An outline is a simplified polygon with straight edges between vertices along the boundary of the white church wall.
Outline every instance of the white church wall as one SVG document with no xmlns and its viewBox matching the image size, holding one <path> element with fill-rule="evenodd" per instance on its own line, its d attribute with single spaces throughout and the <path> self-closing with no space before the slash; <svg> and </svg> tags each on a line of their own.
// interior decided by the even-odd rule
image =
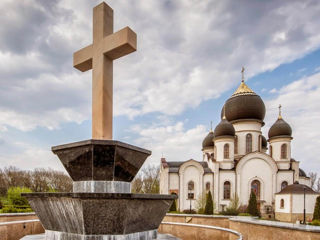
<svg viewBox="0 0 320 240">
<path fill-rule="evenodd" d="M 276 165 L 272 159 L 265 159 L 266 155 L 264 155 L 257 153 L 252 153 L 251 156 L 246 155 L 247 159 L 242 159 L 237 167 L 237 179 L 240 188 L 239 191 L 240 202 L 243 204 L 247 204 L 248 202 L 251 190 L 251 184 L 253 180 L 258 180 L 260 183 L 260 199 L 265 200 L 267 205 L 272 205 L 273 195 L 275 193 L 276 177 L 277 168 Z"/>
<path fill-rule="evenodd" d="M 291 211 L 291 195 L 289 194 L 279 194 L 275 195 L 275 212 L 284 213 L 290 213 Z M 282 209 L 281 204 L 281 199 L 283 199 L 284 205 L 283 205 L 284 207 Z"/>
<path fill-rule="evenodd" d="M 178 173 L 169 173 L 169 191 L 172 190 L 178 190 L 179 188 L 179 178 Z"/>
<path fill-rule="evenodd" d="M 301 184 L 307 185 L 307 186 L 311 187 L 311 182 L 310 178 L 300 177 L 299 178 L 298 182 Z"/>
<path fill-rule="evenodd" d="M 220 169 L 219 174 L 219 195 L 218 202 L 216 202 L 217 207 L 219 207 L 220 212 L 222 209 L 221 205 L 229 206 L 230 200 L 231 199 L 224 199 L 224 183 L 227 181 L 229 181 L 231 186 L 231 198 L 234 196 L 236 187 L 235 182 L 236 184 L 235 177 L 235 172 L 230 170 L 231 171 L 221 171 Z"/>
<path fill-rule="evenodd" d="M 180 180 L 180 190 L 179 203 L 180 209 L 181 211 L 190 208 L 190 201 L 188 198 L 188 185 L 189 181 L 193 181 L 194 183 L 194 198 L 195 199 L 191 200 L 191 206 L 193 210 L 195 207 L 195 203 L 196 199 L 202 191 L 203 187 L 203 173 L 204 173 L 203 169 L 201 165 L 195 161 L 188 161 L 181 165 L 179 172 Z"/>
<path fill-rule="evenodd" d="M 213 176 L 214 178 L 213 174 L 205 174 L 203 178 L 204 179 L 203 184 L 203 191 L 206 191 L 206 183 L 209 182 L 210 184 L 210 190 L 212 195 L 213 193 L 214 188 L 213 185 Z"/>
<path fill-rule="evenodd" d="M 234 138 L 232 137 L 229 137 L 225 138 L 220 138 L 215 140 L 216 154 L 216 160 L 219 162 L 226 160 L 234 160 Z M 225 159 L 224 156 L 224 146 L 225 144 L 229 144 L 229 158 Z"/>
<path fill-rule="evenodd" d="M 163 168 L 162 164 L 161 163 L 160 174 L 160 194 L 169 194 L 168 183 L 169 178 L 168 174 L 169 168 Z"/>
<path fill-rule="evenodd" d="M 289 138 L 278 138 L 270 140 L 270 146 L 272 146 L 272 158 L 276 160 L 277 161 L 282 161 L 287 160 L 288 162 L 291 158 L 291 139 Z M 282 144 L 287 144 L 287 157 L 286 159 L 282 159 L 281 156 L 281 148 Z M 270 152 L 270 147 L 269 150 Z"/>
<path fill-rule="evenodd" d="M 278 171 L 277 176 L 277 182 L 276 193 L 281 191 L 281 186 L 282 182 L 286 181 L 288 184 L 289 185 L 293 184 L 294 183 L 293 178 L 293 171 L 289 170 L 287 171 Z"/>
<path fill-rule="evenodd" d="M 261 134 L 261 123 L 252 121 L 246 121 L 242 122 L 237 122 L 232 125 L 234 126 L 238 140 L 238 155 L 245 155 L 246 153 L 246 136 L 248 133 L 252 134 L 252 151 L 258 151 L 259 149 L 259 137 Z"/>
<path fill-rule="evenodd" d="M 287 161 L 280 160 L 282 161 L 277 161 L 278 168 L 282 170 L 285 170 L 290 168 L 290 162 L 286 160 Z"/>
<path fill-rule="evenodd" d="M 304 205 L 304 195 L 302 194 L 292 194 L 292 213 L 303 213 Z M 305 202 L 306 208 L 306 213 L 313 213 L 316 201 L 316 199 L 318 195 L 314 194 L 306 194 L 306 198 Z"/>
</svg>

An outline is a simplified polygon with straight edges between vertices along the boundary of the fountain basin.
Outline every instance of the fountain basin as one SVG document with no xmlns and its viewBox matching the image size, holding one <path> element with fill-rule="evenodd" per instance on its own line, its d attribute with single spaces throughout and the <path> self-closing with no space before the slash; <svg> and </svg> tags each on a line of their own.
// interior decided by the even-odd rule
<svg viewBox="0 0 320 240">
<path fill-rule="evenodd" d="M 73 181 L 108 181 L 131 182 L 145 161 L 147 157 L 151 155 L 151 151 L 144 149 L 118 141 L 110 140 L 101 140 L 91 139 L 88 140 L 52 147 L 52 151 L 57 155 Z"/>
<path fill-rule="evenodd" d="M 71 234 L 84 235 L 123 235 L 140 232 L 157 230 L 161 222 L 174 200 L 178 197 L 174 195 L 142 194 L 98 193 L 24 193 L 23 196 L 27 198 L 32 208 L 38 216 L 43 226 L 46 230 Z"/>
</svg>

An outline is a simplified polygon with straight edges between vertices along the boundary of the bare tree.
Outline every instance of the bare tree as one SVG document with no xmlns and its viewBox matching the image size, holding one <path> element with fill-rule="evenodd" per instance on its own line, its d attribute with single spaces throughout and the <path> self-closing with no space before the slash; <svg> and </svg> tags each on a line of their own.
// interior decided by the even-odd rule
<svg viewBox="0 0 320 240">
<path fill-rule="evenodd" d="M 144 167 L 143 167 L 132 182 L 132 192 L 137 193 L 159 193 L 159 178 L 160 168 L 157 166 L 152 165 L 148 165 Z"/>
<path fill-rule="evenodd" d="M 310 172 L 309 175 L 311 182 L 311 188 L 314 189 L 316 181 L 317 181 L 317 173 L 313 172 Z"/>
</svg>

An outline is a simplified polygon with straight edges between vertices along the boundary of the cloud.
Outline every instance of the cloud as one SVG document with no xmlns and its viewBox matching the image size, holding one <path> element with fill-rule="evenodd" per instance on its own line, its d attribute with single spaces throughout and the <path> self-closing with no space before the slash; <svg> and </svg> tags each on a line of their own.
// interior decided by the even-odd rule
<svg viewBox="0 0 320 240">
<path fill-rule="evenodd" d="M 201 162 L 202 156 L 201 150 L 203 138 L 206 136 L 207 132 L 205 126 L 201 125 L 198 125 L 193 128 L 189 129 L 185 129 L 184 123 L 180 121 L 171 125 L 167 125 L 151 126 L 148 127 L 140 125 L 137 125 L 131 128 L 132 133 L 139 135 L 135 141 L 136 145 L 152 150 L 152 154 L 147 161 L 146 164 L 159 164 L 162 154 L 169 161 L 185 161 L 191 158 Z"/>
<path fill-rule="evenodd" d="M 206 1 L 202 2 L 186 1 L 126 1 L 126 4 L 112 0 L 107 3 L 115 9 L 115 30 L 128 25 L 138 33 L 138 52 L 117 60 L 114 65 L 115 115 L 123 115 L 132 118 L 136 116 L 155 112 L 166 115 L 177 115 L 189 108 L 195 108 L 204 100 L 217 98 L 225 91 L 235 86 L 240 80 L 240 69 L 243 64 L 248 68 L 247 78 L 262 72 L 271 70 L 282 64 L 301 57 L 320 46 L 319 20 L 320 3 L 316 1 L 292 1 L 288 2 L 270 1 Z M 83 74 L 72 68 L 72 53 L 92 42 L 92 24 L 91 19 L 92 9 L 99 1 L 56 0 L 52 1 L 12 1 L 6 0 L 0 2 L 0 17 L 2 24 L 0 28 L 0 81 L 1 85 L 0 114 L 8 115 L 8 110 L 14 118 L 21 118 L 18 129 L 33 129 L 39 126 L 50 128 L 59 126 L 61 123 L 72 120 L 67 117 L 62 117 L 58 114 L 63 108 L 81 117 L 73 121 L 89 119 L 88 108 L 90 101 L 91 73 Z M 64 87 L 59 84 L 55 88 L 52 79 L 64 79 L 73 77 Z M 26 122 L 24 126 L 24 118 L 32 118 L 33 126 Z M 48 116 L 53 121 L 45 121 L 37 116 Z M 41 88 L 33 89 L 29 82 L 38 84 Z M 79 78 L 85 87 L 78 89 Z M 2 121 L 0 125 L 4 128 L 8 123 Z"/>
<path fill-rule="evenodd" d="M 267 113 L 265 121 L 266 125 L 264 129 L 266 135 L 267 131 L 276 120 L 278 113 L 277 106 L 281 103 L 282 107 L 282 117 L 289 123 L 293 130 L 292 151 L 292 157 L 301 162 L 301 166 L 308 172 L 315 171 L 320 172 L 319 161 L 318 157 L 320 153 L 319 145 L 320 146 L 319 132 L 320 112 L 319 108 L 320 96 L 320 73 L 317 73 L 310 76 L 302 78 L 283 87 L 278 91 L 276 96 L 270 100 L 265 102 L 267 107 Z"/>
</svg>

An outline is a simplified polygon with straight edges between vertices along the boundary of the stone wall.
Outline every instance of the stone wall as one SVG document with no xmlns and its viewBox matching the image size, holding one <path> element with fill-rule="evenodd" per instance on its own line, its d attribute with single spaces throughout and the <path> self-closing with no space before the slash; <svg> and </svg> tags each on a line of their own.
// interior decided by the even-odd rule
<svg viewBox="0 0 320 240">
<path fill-rule="evenodd" d="M 276 212 L 275 215 L 275 219 L 276 219 L 283 222 L 289 222 L 296 223 L 298 221 L 303 221 L 303 214 L 293 213 L 284 213 Z M 312 221 L 313 216 L 313 212 L 312 214 L 306 214 L 306 220 L 307 222 Z"/>
<path fill-rule="evenodd" d="M 44 230 L 39 220 L 28 220 L 24 221 L 20 221 L 4 222 L 0 223 L 0 240 L 18 240 L 25 236 L 25 235 L 36 234 L 44 233 Z"/>
<path fill-rule="evenodd" d="M 0 214 L 0 223 L 3 222 L 18 221 L 27 220 L 31 220 L 38 219 L 38 218 L 35 213 L 9 213 L 5 214 Z"/>
<path fill-rule="evenodd" d="M 228 228 L 237 231 L 243 235 L 243 240 L 281 240 L 285 239 L 296 240 L 304 239 L 309 240 L 320 240 L 320 227 L 299 225 L 289 223 L 261 220 L 256 220 L 249 217 L 237 217 L 215 216 L 176 214 L 167 214 L 163 221 L 164 222 L 171 222 L 190 223 Z M 183 239 L 200 239 L 204 240 L 219 239 L 225 240 L 237 239 L 234 235 L 220 231 L 209 229 L 190 227 L 175 225 L 169 225 L 161 224 L 159 231 L 163 233 L 169 233 L 174 235 Z"/>
</svg>

